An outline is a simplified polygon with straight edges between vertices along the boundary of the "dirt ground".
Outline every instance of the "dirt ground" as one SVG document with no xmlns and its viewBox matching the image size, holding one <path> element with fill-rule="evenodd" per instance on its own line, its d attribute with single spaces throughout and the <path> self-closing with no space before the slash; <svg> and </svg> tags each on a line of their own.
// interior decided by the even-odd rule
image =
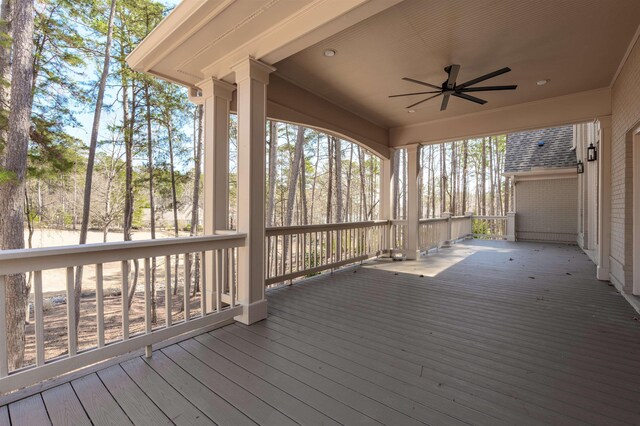
<svg viewBox="0 0 640 426">
<path fill-rule="evenodd" d="M 45 325 L 44 335 L 45 341 L 45 359 L 48 360 L 68 353 L 67 332 L 67 303 L 54 304 L 46 303 L 43 314 Z M 81 299 L 81 316 L 79 325 L 78 346 L 78 351 L 89 349 L 97 346 L 97 330 L 95 293 L 84 293 Z M 114 342 L 122 339 L 122 296 L 120 292 L 105 293 L 104 305 L 105 343 Z M 136 292 L 129 314 L 130 329 L 130 336 L 144 332 L 145 327 L 144 318 L 144 292 Z M 26 333 L 25 366 L 35 364 L 35 326 L 33 321 L 26 326 Z M 164 328 L 166 318 L 164 284 L 156 287 L 157 301 L 157 319 L 152 328 Z M 172 322 L 178 322 L 184 320 L 182 283 L 180 283 L 177 295 L 172 296 Z M 190 307 L 190 318 L 201 315 L 201 301 L 199 292 L 191 298 Z"/>
<path fill-rule="evenodd" d="M 45 359 L 49 360 L 68 352 L 67 337 L 66 271 L 63 269 L 42 271 L 43 283 L 44 304 L 43 312 L 45 327 Z M 119 341 L 122 337 L 122 320 L 121 265 L 119 261 L 103 264 L 105 343 Z M 84 268 L 83 279 L 83 290 L 80 305 L 80 316 L 78 342 L 78 351 L 96 347 L 97 343 L 97 331 L 95 285 L 95 266 L 89 265 Z M 141 261 L 136 293 L 129 313 L 130 329 L 130 336 L 144 332 L 144 274 Z M 36 230 L 33 241 L 33 247 L 49 247 L 78 244 L 78 232 L 55 230 Z M 156 272 L 157 318 L 153 328 L 163 328 L 166 320 L 165 299 L 164 258 L 158 258 Z M 181 260 L 179 265 L 178 292 L 172 299 L 173 322 L 184 320 L 183 305 L 183 285 L 184 273 Z M 26 328 L 26 337 L 25 366 L 35 364 L 35 327 L 32 314 Z M 191 318 L 200 314 L 200 295 L 198 292 L 190 301 Z M 102 242 L 102 232 L 89 232 L 88 243 Z M 150 239 L 150 235 L 146 232 L 134 233 L 134 240 Z M 122 241 L 122 234 L 110 233 L 107 241 Z M 33 292 L 29 297 L 31 312 L 33 308 Z M 159 238 L 171 236 L 160 233 Z"/>
</svg>

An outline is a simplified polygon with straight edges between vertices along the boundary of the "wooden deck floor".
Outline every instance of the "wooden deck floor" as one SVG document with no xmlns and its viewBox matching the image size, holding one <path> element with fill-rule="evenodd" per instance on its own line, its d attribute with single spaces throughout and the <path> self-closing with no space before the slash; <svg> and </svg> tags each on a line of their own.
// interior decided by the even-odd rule
<svg viewBox="0 0 640 426">
<path fill-rule="evenodd" d="M 218 424 L 231 425 L 346 424 L 517 425 L 640 424 L 640 324 L 637 314 L 611 285 L 594 280 L 594 266 L 577 247 L 526 243 L 474 242 L 457 245 L 419 262 L 380 262 L 320 277 L 269 293 L 270 319 L 249 327 L 232 325 L 156 351 L 151 359 L 135 358 L 0 408 L 0 424 L 20 425 L 57 424 Z"/>
</svg>

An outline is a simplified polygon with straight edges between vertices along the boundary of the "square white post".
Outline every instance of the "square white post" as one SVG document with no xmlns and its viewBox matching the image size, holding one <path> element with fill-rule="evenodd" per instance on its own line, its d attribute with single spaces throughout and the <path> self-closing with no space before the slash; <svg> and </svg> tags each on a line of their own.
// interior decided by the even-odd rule
<svg viewBox="0 0 640 426">
<path fill-rule="evenodd" d="M 508 212 L 507 215 L 507 227 L 506 231 L 507 235 L 506 234 L 507 241 L 511 241 L 511 242 L 515 241 L 516 227 L 515 228 L 516 213 L 514 212 Z"/>
<path fill-rule="evenodd" d="M 208 79 L 200 84 L 204 109 L 204 162 L 203 185 L 204 207 L 203 213 L 204 231 L 205 235 L 214 235 L 216 231 L 228 229 L 229 205 L 228 189 L 229 139 L 229 111 L 232 94 L 235 89 L 233 85 L 214 79 Z M 207 310 L 212 310 L 216 304 L 216 298 L 213 253 L 207 253 L 205 263 L 206 278 L 205 278 Z"/>
<path fill-rule="evenodd" d="M 452 218 L 451 220 L 452 214 L 449 212 L 441 212 L 440 218 L 447 219 L 447 221 L 446 228 L 447 226 L 446 240 L 442 243 L 441 247 L 450 247 L 452 243 Z"/>
<path fill-rule="evenodd" d="M 467 224 L 468 228 L 467 229 L 467 233 L 466 237 L 468 238 L 472 236 L 473 234 L 473 211 L 468 211 L 464 213 L 465 217 L 468 217 L 469 219 Z"/>
<path fill-rule="evenodd" d="M 238 136 L 238 217 L 237 230 L 247 234 L 247 244 L 238 250 L 238 301 L 243 307 L 243 314 L 234 319 L 245 324 L 251 324 L 267 317 L 267 303 L 264 290 L 265 276 L 265 140 L 267 86 L 270 74 L 275 68 L 248 57 L 233 67 L 237 84 Z"/>
<path fill-rule="evenodd" d="M 381 158 L 380 195 L 380 209 L 379 220 L 392 220 L 393 204 L 393 199 L 392 188 L 394 164 L 395 149 L 391 148 L 389 150 L 389 158 Z M 393 248 L 391 242 L 391 233 L 392 225 L 388 225 L 385 237 L 385 251 L 389 251 Z"/>
<path fill-rule="evenodd" d="M 414 260 L 418 258 L 419 252 L 418 240 L 419 230 L 419 199 L 418 188 L 420 144 L 413 144 L 406 147 L 407 153 L 407 224 L 408 228 L 407 233 L 407 259 Z"/>
<path fill-rule="evenodd" d="M 600 141 L 599 146 L 598 160 L 600 164 L 598 179 L 600 192 L 599 196 L 598 215 L 599 224 L 597 234 L 598 238 L 597 263 L 596 279 L 605 281 L 609 281 L 610 264 L 609 260 L 611 239 L 611 167 L 612 159 L 611 155 L 612 139 L 612 131 L 611 116 L 604 116 L 597 119 L 599 130 L 598 137 Z"/>
</svg>

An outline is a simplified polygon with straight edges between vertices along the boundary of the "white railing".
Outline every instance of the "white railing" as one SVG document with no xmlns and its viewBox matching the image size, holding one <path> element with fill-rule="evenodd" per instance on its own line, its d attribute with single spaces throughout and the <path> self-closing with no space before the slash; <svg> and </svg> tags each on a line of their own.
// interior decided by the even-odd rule
<svg viewBox="0 0 640 426">
<path fill-rule="evenodd" d="M 455 241 L 466 237 L 472 234 L 472 216 L 456 216 L 451 218 L 451 239 Z"/>
<path fill-rule="evenodd" d="M 473 216 L 473 234 L 474 238 L 478 239 L 501 240 L 505 240 L 509 239 L 507 226 L 508 218 L 507 216 Z"/>
<path fill-rule="evenodd" d="M 439 247 L 442 244 L 450 240 L 449 233 L 449 218 L 432 218 L 428 219 L 419 219 L 419 249 L 424 251 Z"/>
<path fill-rule="evenodd" d="M 407 249 L 408 245 L 408 220 L 401 220 L 395 219 L 389 221 L 390 243 L 389 249 L 393 250 L 402 251 Z"/>
<path fill-rule="evenodd" d="M 369 221 L 349 223 L 297 226 L 266 228 L 265 263 L 265 285 L 270 285 L 294 279 L 299 277 L 312 275 L 326 270 L 365 260 L 378 255 L 384 251 L 388 245 L 388 221 Z"/>
<path fill-rule="evenodd" d="M 230 319 L 242 313 L 242 307 L 237 304 L 234 267 L 237 248 L 245 245 L 246 234 L 230 233 L 224 235 L 98 244 L 23 250 L 9 250 L 0 252 L 0 394 L 36 383 L 113 357 L 144 348 L 151 356 L 151 345 L 205 327 Z M 12 275 L 29 273 L 33 277 L 34 335 L 27 337 L 27 346 L 34 348 L 35 356 L 30 365 L 12 370 L 8 362 L 5 301 L 6 283 Z M 64 272 L 60 275 L 66 284 L 66 332 L 51 335 L 54 325 L 45 321 L 44 313 L 43 280 L 60 268 Z M 81 309 L 82 325 L 89 315 L 95 315 L 95 331 L 88 335 L 76 331 L 76 310 L 74 294 L 75 272 L 82 266 L 86 277 L 92 271 L 95 278 L 95 296 L 90 299 L 94 307 L 81 297 L 81 307 L 87 303 L 89 309 Z M 158 285 L 164 283 L 163 321 L 152 322 L 152 302 L 151 285 L 156 276 L 153 266 L 164 266 L 164 280 L 158 280 Z M 130 310 L 128 293 L 133 281 L 131 261 L 143 260 L 142 268 L 144 296 L 133 300 L 143 308 L 143 314 L 138 310 L 138 317 Z M 120 299 L 114 304 L 121 312 L 113 312 L 113 297 L 105 293 L 105 282 L 119 281 Z M 198 295 L 192 288 L 192 265 L 197 257 L 201 261 Z M 66 347 L 66 353 L 51 353 L 57 339 L 63 339 L 62 345 Z M 179 289 L 175 271 L 181 259 L 183 264 L 178 275 L 182 275 L 182 284 Z M 107 314 L 110 323 L 120 324 L 120 330 L 115 335 L 107 322 Z M 206 278 L 210 280 L 212 294 L 207 294 Z M 207 263 L 214 266 L 212 271 L 204 270 Z M 108 301 L 110 312 L 104 313 Z M 136 261 L 135 270 L 141 264 Z M 182 290 L 182 304 L 179 296 Z M 211 255 L 211 260 L 204 262 Z"/>
</svg>

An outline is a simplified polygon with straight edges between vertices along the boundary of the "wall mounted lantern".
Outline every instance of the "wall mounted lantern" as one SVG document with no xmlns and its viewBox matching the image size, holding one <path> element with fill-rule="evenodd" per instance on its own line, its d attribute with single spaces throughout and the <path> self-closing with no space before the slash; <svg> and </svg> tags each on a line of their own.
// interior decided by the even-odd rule
<svg viewBox="0 0 640 426">
<path fill-rule="evenodd" d="M 587 161 L 596 161 L 597 159 L 597 154 L 596 147 L 592 144 L 594 143 L 590 143 L 589 147 L 587 149 Z"/>
<path fill-rule="evenodd" d="M 579 160 L 577 163 L 577 173 L 580 174 L 584 173 L 584 166 L 583 162 Z"/>
</svg>

